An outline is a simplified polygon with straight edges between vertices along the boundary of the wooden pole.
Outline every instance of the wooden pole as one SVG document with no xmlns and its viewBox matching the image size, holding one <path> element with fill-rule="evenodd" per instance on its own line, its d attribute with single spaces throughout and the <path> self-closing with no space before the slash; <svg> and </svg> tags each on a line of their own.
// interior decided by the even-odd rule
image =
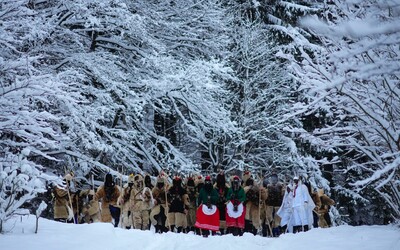
<svg viewBox="0 0 400 250">
<path fill-rule="evenodd" d="M 91 175 L 92 189 L 94 194 L 92 199 L 97 202 L 98 210 L 98 216 L 100 216 L 100 219 L 99 217 L 97 218 L 100 222 L 101 220 L 101 211 L 102 213 L 98 200 L 96 198 L 96 194 L 94 180 L 94 176 L 92 173 Z"/>
<path fill-rule="evenodd" d="M 165 180 L 164 178 L 165 191 L 165 195 L 166 211 L 166 221 L 168 224 L 169 231 L 171 231 L 171 225 L 169 221 L 169 215 L 168 217 L 169 212 L 168 199 L 167 194 L 168 190 L 166 181 Z"/>
<path fill-rule="evenodd" d="M 121 189 L 120 196 L 121 199 L 121 195 L 123 199 L 123 188 L 122 183 L 123 185 L 122 178 L 122 174 L 124 170 L 123 165 L 120 173 L 120 187 Z M 120 205 L 120 217 L 119 224 L 120 222 L 120 227 L 123 228 L 122 222 L 123 218 L 123 206 L 125 205 Z"/>
<path fill-rule="evenodd" d="M 269 219 L 268 220 L 268 216 L 266 212 L 266 220 L 268 227 L 271 237 L 273 236 L 272 230 Z M 267 205 L 265 202 L 265 210 L 267 213 Z M 260 189 L 260 201 L 261 199 L 261 188 Z M 262 180 L 260 177 L 261 182 L 261 186 L 262 186 Z M 260 209 L 261 207 L 261 203 L 259 208 Z M 262 173 L 261 176 L 262 178 Z M 261 217 L 261 214 L 260 215 Z M 261 218 L 260 219 L 261 221 Z"/>
<path fill-rule="evenodd" d="M 77 212 L 76 224 L 80 223 L 79 222 L 79 194 L 77 193 L 75 193 L 75 197 Z M 73 181 L 75 186 L 75 190 L 78 190 L 76 181 L 74 177 L 73 176 Z"/>
</svg>

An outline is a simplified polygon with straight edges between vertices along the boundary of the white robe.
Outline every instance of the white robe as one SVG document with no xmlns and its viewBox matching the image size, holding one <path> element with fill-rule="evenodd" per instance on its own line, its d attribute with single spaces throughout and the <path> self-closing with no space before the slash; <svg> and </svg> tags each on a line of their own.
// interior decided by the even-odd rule
<svg viewBox="0 0 400 250">
<path fill-rule="evenodd" d="M 315 204 L 312 199 L 308 191 L 307 187 L 299 182 L 296 192 L 295 197 L 292 189 L 288 194 L 287 190 L 285 193 L 282 204 L 280 208 L 277 213 L 282 219 L 281 222 L 281 226 L 287 225 L 289 232 L 292 232 L 292 226 L 303 226 L 307 225 L 311 228 L 313 221 L 313 211 Z"/>
</svg>

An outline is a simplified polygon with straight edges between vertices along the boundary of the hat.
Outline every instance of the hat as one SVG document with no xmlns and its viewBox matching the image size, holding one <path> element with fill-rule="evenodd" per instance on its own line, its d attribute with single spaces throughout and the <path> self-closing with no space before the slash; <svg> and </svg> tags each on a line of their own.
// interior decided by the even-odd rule
<svg viewBox="0 0 400 250">
<path fill-rule="evenodd" d="M 205 181 L 211 181 L 211 177 L 209 175 L 205 177 Z"/>
<path fill-rule="evenodd" d="M 247 170 L 246 170 L 243 175 L 243 178 L 242 178 L 245 183 L 248 179 L 252 178 L 251 177 L 251 172 Z"/>
<path fill-rule="evenodd" d="M 138 174 L 134 176 L 134 180 L 135 182 L 142 181 L 143 181 L 143 176 L 140 174 Z"/>
<path fill-rule="evenodd" d="M 299 177 L 298 176 L 294 176 L 293 179 L 294 180 L 299 180 Z"/>
<path fill-rule="evenodd" d="M 134 183 L 134 174 L 130 174 L 128 178 L 128 183 Z"/>
<path fill-rule="evenodd" d="M 196 187 L 198 184 L 204 183 L 204 178 L 200 175 L 198 175 L 194 182 L 195 182 Z"/>
<path fill-rule="evenodd" d="M 70 174 L 66 174 L 64 177 L 65 180 L 67 181 L 71 181 L 73 178 L 74 177 Z"/>
<path fill-rule="evenodd" d="M 233 177 L 233 181 L 238 180 L 239 182 L 240 178 L 236 175 Z"/>
</svg>

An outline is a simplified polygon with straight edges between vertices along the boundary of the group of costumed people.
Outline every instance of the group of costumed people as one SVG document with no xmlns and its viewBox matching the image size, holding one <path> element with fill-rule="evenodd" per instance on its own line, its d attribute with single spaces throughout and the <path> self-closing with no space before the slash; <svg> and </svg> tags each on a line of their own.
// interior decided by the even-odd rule
<svg viewBox="0 0 400 250">
<path fill-rule="evenodd" d="M 202 236 L 221 234 L 241 235 L 245 232 L 276 237 L 285 232 L 294 232 L 307 231 L 313 227 L 330 227 L 329 207 L 334 205 L 334 201 L 320 191 L 312 191 L 310 186 L 303 183 L 298 176 L 293 177 L 293 184 L 285 185 L 279 181 L 278 175 L 274 173 L 257 183 L 249 170 L 244 172 L 242 178 L 236 175 L 226 178 L 224 172 L 220 171 L 214 180 L 209 176 L 204 177 L 200 175 L 184 178 L 177 176 L 170 178 L 163 172 L 154 178 L 149 175 L 132 174 L 128 177 L 128 181 L 121 187 L 115 183 L 111 174 L 107 174 L 103 184 L 94 191 L 94 187 L 88 190 L 79 190 L 72 174 L 67 174 L 64 178 L 64 185 L 58 185 L 53 188 L 54 203 L 54 219 L 58 221 L 77 223 L 112 222 L 115 227 L 119 226 L 128 229 L 150 230 L 151 224 L 158 233 L 169 232 L 186 233 L 191 231 Z"/>
</svg>

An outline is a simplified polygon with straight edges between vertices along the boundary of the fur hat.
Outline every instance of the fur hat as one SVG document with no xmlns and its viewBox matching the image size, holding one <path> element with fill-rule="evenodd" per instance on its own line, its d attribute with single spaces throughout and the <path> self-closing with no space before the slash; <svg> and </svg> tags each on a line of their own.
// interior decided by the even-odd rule
<svg viewBox="0 0 400 250">
<path fill-rule="evenodd" d="M 144 179 L 144 177 L 140 174 L 138 174 L 134 176 L 134 181 L 136 182 L 145 180 Z"/>
<path fill-rule="evenodd" d="M 73 179 L 73 175 L 69 173 L 65 175 L 64 178 L 66 181 L 71 181 Z"/>
<path fill-rule="evenodd" d="M 128 178 L 128 183 L 134 183 L 134 174 L 130 174 Z"/>
<path fill-rule="evenodd" d="M 195 185 L 197 186 L 199 184 L 204 183 L 204 179 L 203 176 L 199 175 L 195 178 Z"/>
<path fill-rule="evenodd" d="M 243 178 L 242 178 L 244 182 L 245 184 L 247 180 L 251 178 L 251 172 L 247 170 L 243 173 Z"/>
</svg>

